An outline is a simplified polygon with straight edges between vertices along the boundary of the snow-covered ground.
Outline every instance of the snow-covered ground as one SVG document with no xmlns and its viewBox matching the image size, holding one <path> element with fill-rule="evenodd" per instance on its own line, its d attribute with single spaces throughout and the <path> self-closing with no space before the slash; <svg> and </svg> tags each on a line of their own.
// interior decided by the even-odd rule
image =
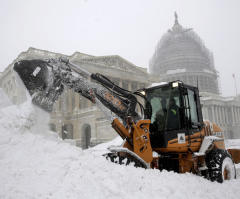
<svg viewBox="0 0 240 199">
<path fill-rule="evenodd" d="M 172 172 L 153 170 L 147 170 L 130 166 L 121 166 L 107 161 L 101 155 L 109 144 L 119 143 L 119 137 L 110 143 L 100 145 L 85 151 L 61 140 L 55 133 L 47 131 L 47 115 L 38 110 L 34 109 L 29 102 L 20 107 L 12 106 L 0 110 L 0 199 L 82 199 L 114 199 L 125 198 L 133 199 L 160 198 L 195 199 L 202 198 L 214 199 L 229 198 L 236 199 L 240 197 L 240 179 L 229 181 L 222 184 L 211 182 L 203 178 L 190 174 L 179 174 Z"/>
<path fill-rule="evenodd" d="M 240 149 L 240 139 L 228 139 L 230 140 L 226 140 L 225 143 L 226 147 L 229 148 L 236 148 Z"/>
</svg>

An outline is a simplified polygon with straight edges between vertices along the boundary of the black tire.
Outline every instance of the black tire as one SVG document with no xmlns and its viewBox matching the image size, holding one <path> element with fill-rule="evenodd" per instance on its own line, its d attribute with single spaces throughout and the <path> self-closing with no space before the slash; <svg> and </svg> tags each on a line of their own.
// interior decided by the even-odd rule
<svg viewBox="0 0 240 199">
<path fill-rule="evenodd" d="M 211 181 L 216 181 L 220 183 L 221 183 L 226 180 L 231 180 L 236 178 L 236 171 L 234 163 L 231 156 L 226 150 L 218 149 L 212 149 L 206 156 L 206 164 L 208 168 L 208 176 Z"/>
</svg>

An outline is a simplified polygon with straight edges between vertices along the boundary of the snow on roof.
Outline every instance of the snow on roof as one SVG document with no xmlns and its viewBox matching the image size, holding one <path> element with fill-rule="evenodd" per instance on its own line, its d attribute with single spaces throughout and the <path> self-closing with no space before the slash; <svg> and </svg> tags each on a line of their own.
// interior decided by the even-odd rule
<svg viewBox="0 0 240 199">
<path fill-rule="evenodd" d="M 226 139 L 225 142 L 225 144 L 228 149 L 233 148 L 238 149 L 236 148 L 240 149 L 240 139 Z"/>
<path fill-rule="evenodd" d="M 155 87 L 156 86 L 160 86 L 168 84 L 167 82 L 160 82 L 158 83 L 153 83 L 148 87 L 147 88 Z"/>
</svg>

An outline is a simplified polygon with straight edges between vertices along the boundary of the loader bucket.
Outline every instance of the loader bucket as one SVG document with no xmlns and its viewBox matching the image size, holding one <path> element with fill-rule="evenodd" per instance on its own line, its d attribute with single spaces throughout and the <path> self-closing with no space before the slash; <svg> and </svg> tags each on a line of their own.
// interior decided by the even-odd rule
<svg viewBox="0 0 240 199">
<path fill-rule="evenodd" d="M 23 82 L 32 98 L 32 102 L 36 105 L 48 112 L 52 112 L 53 105 L 54 103 L 62 92 L 63 90 L 63 86 L 60 79 L 56 79 L 52 73 L 51 69 L 49 66 L 47 61 L 41 60 L 23 60 L 16 62 L 14 65 L 14 70 L 16 71 Z"/>
</svg>

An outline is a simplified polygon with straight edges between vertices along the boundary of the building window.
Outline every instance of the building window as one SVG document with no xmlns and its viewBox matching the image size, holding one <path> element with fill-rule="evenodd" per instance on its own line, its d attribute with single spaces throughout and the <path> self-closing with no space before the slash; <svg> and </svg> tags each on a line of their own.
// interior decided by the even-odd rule
<svg viewBox="0 0 240 199">
<path fill-rule="evenodd" d="M 62 139 L 73 139 L 73 125 L 71 124 L 66 124 L 62 126 Z"/>
<path fill-rule="evenodd" d="M 54 123 L 50 123 L 49 125 L 49 129 L 54 132 L 56 132 L 56 125 Z"/>
<path fill-rule="evenodd" d="M 111 81 L 118 86 L 119 86 L 120 80 L 116 78 L 112 78 Z"/>
<path fill-rule="evenodd" d="M 84 97 L 80 96 L 79 101 L 79 109 L 83 109 L 88 107 L 88 100 Z"/>
<path fill-rule="evenodd" d="M 140 83 L 139 86 L 141 88 L 145 88 L 145 84 L 144 83 Z"/>
<path fill-rule="evenodd" d="M 83 107 L 83 102 L 82 104 L 83 100 L 83 97 L 81 96 L 79 96 L 79 109 L 82 109 Z"/>
<path fill-rule="evenodd" d="M 59 103 L 59 110 L 64 112 L 68 111 L 67 110 L 68 96 L 66 91 L 65 88 L 63 92 L 59 97 L 59 101 L 58 99 Z"/>
<path fill-rule="evenodd" d="M 128 90 L 128 83 L 129 85 L 128 81 L 123 80 L 122 83 L 122 88 Z"/>
<path fill-rule="evenodd" d="M 69 107 L 69 90 L 66 90 L 65 95 L 65 112 L 67 112 Z"/>
<path fill-rule="evenodd" d="M 71 94 L 72 102 L 72 112 L 74 110 L 75 106 L 75 94 L 72 90 Z"/>
<path fill-rule="evenodd" d="M 133 91 L 137 90 L 137 82 L 132 82 L 131 87 L 132 92 Z"/>
<path fill-rule="evenodd" d="M 82 128 L 81 143 L 81 145 L 82 149 L 86 149 L 90 147 L 91 141 L 91 126 L 88 124 L 84 124 Z"/>
</svg>

